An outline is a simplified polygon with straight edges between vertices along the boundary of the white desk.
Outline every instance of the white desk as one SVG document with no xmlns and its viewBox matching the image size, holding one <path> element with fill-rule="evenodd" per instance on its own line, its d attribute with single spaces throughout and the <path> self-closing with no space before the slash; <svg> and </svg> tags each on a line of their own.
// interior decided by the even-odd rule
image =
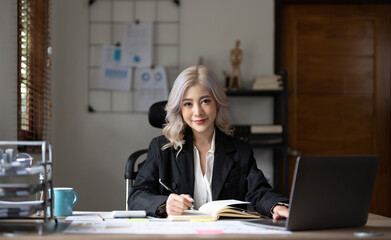
<svg viewBox="0 0 391 240">
<path fill-rule="evenodd" d="M 368 221 L 364 227 L 336 229 L 312 231 L 305 231 L 293 232 L 292 234 L 280 235 L 272 235 L 236 234 L 170 234 L 162 235 L 158 234 L 150 235 L 152 234 L 134 235 L 122 235 L 114 234 L 110 235 L 102 234 L 63 234 L 63 230 L 70 224 L 63 221 L 60 221 L 57 227 L 48 226 L 48 231 L 38 238 L 42 239 L 81 239 L 85 240 L 94 239 L 156 239 L 160 240 L 165 239 L 391 239 L 391 218 L 388 218 L 373 214 L 369 214 Z M 22 235 L 14 235 L 19 239 L 37 239 L 37 235 L 36 231 L 27 232 L 27 234 L 25 229 L 17 229 L 26 233 Z M 364 232 L 379 232 L 383 234 L 381 236 L 373 237 L 358 237 L 353 234 L 356 232 Z M 6 228 L 0 227 L 0 233 L 9 235 Z"/>
</svg>

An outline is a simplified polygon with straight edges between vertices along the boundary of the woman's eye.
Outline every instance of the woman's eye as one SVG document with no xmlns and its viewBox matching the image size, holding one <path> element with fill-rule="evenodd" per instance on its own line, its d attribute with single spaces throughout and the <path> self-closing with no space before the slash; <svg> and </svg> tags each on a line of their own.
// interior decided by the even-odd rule
<svg viewBox="0 0 391 240">
<path fill-rule="evenodd" d="M 186 102 L 182 105 L 186 107 L 191 106 L 191 103 L 190 102 Z"/>
<path fill-rule="evenodd" d="M 210 103 L 212 101 L 209 99 L 205 99 L 201 102 L 204 103 Z"/>
</svg>

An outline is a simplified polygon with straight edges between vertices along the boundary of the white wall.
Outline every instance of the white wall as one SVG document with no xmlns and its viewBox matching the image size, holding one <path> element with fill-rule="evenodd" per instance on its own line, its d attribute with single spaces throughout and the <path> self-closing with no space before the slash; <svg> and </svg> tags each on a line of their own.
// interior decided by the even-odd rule
<svg viewBox="0 0 391 240">
<path fill-rule="evenodd" d="M 129 154 L 147 146 L 152 137 L 161 134 L 161 130 L 151 128 L 147 122 L 147 115 L 138 113 L 130 114 L 110 114 L 98 113 L 92 114 L 87 112 L 87 100 L 88 26 L 87 22 L 88 12 L 87 0 L 52 0 L 52 25 L 53 65 L 52 69 L 53 119 L 54 173 L 56 186 L 72 186 L 79 194 L 79 201 L 75 209 L 90 210 L 104 210 L 123 209 L 125 205 L 124 165 Z M 203 56 L 206 64 L 212 68 L 221 77 L 221 70 L 229 71 L 229 53 L 237 39 L 241 40 L 241 47 L 244 52 L 244 59 L 241 66 L 243 80 L 248 81 L 257 75 L 273 73 L 273 51 L 274 11 L 273 0 L 181 0 L 181 41 L 180 54 L 181 68 L 196 64 L 199 56 Z M 16 83 L 11 80 L 16 78 L 16 37 L 16 12 L 13 1 L 4 1 L 0 11 L 0 25 L 2 33 L 10 33 L 0 35 L 0 86 L 1 112 L 6 118 L 1 117 L 0 138 L 16 139 L 16 89 Z M 253 101 L 248 99 L 235 102 L 233 118 L 237 122 L 253 121 L 254 115 L 261 117 L 261 122 L 269 122 L 271 117 L 270 100 Z M 271 175 L 270 153 L 257 150 L 256 154 L 262 168 L 267 175 Z M 242 104 L 246 104 L 247 113 L 243 114 L 239 109 L 244 109 Z"/>
<path fill-rule="evenodd" d="M 273 73 L 274 51 L 274 0 L 198 0 L 196 1 L 186 0 L 181 2 L 181 21 L 182 25 L 181 32 L 181 63 L 183 67 L 196 64 L 199 56 L 203 56 L 206 65 L 215 70 L 216 74 L 222 77 L 222 70 L 231 71 L 229 58 L 231 49 L 235 48 L 235 41 L 240 39 L 243 52 L 243 61 L 241 65 L 241 69 L 243 81 L 249 81 L 258 75 Z"/>
<path fill-rule="evenodd" d="M 17 1 L 2 1 L 0 11 L 0 90 L 0 140 L 17 140 Z"/>
</svg>

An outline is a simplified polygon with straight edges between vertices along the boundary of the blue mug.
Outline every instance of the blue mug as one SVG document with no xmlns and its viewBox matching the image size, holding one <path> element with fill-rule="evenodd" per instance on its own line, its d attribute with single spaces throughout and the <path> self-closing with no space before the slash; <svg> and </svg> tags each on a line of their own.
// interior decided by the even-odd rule
<svg viewBox="0 0 391 240">
<path fill-rule="evenodd" d="M 74 188 L 61 187 L 57 187 L 59 188 L 54 188 L 54 200 L 53 198 L 54 204 L 54 216 L 71 216 L 72 214 L 72 209 L 73 207 L 76 203 L 78 199 L 78 195 L 77 194 L 73 189 Z"/>
</svg>

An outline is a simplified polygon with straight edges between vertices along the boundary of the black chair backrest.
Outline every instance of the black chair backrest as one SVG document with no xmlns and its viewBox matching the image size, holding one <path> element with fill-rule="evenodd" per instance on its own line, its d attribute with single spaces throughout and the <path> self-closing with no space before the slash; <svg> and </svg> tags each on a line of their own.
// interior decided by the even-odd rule
<svg viewBox="0 0 391 240">
<path fill-rule="evenodd" d="M 145 157 L 144 159 L 140 158 L 149 151 L 146 149 L 141 149 L 131 154 L 128 159 L 126 163 L 125 169 L 126 191 L 126 210 L 128 210 L 128 206 L 127 203 L 129 191 L 129 187 L 133 186 L 133 183 L 136 177 L 138 172 L 145 162 Z M 160 101 L 162 102 L 157 102 L 153 104 L 150 108 L 148 112 L 148 119 L 150 123 L 153 127 L 159 128 L 163 128 L 166 123 L 165 119 L 166 115 L 165 107 L 168 101 Z M 137 166 L 139 168 L 135 172 L 135 167 L 137 162 L 139 162 Z"/>
<path fill-rule="evenodd" d="M 163 128 L 166 121 L 165 119 L 166 115 L 165 107 L 167 103 L 167 101 L 159 101 L 161 102 L 157 102 L 152 105 L 151 106 L 148 113 L 148 117 L 150 124 L 154 127 L 159 128 Z"/>
</svg>

